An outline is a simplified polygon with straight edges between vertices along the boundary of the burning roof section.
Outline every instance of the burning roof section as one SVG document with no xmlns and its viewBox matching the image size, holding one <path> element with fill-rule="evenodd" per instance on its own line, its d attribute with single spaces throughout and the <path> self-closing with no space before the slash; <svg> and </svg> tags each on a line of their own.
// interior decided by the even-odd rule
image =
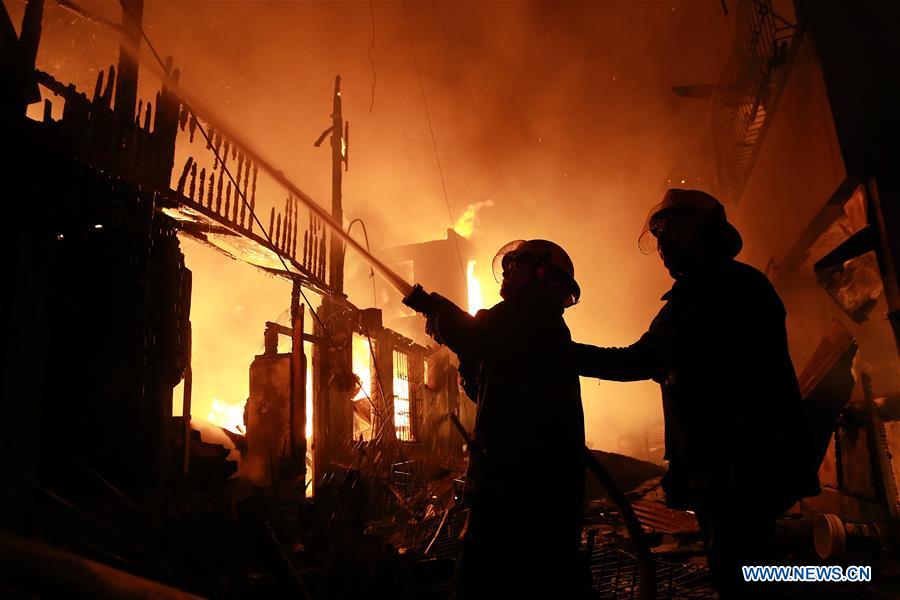
<svg viewBox="0 0 900 600">
<path fill-rule="evenodd" d="M 188 103 L 179 84 L 180 73 L 169 56 L 161 65 L 146 64 L 141 74 L 149 74 L 160 82 L 160 90 L 150 102 L 136 97 L 138 70 L 137 51 L 142 33 L 138 14 L 132 48 L 121 47 L 118 64 L 98 73 L 92 97 L 38 69 L 35 80 L 64 103 L 61 120 L 51 118 L 51 100 L 45 101 L 43 122 L 80 160 L 90 166 L 130 180 L 156 195 L 156 208 L 176 221 L 180 230 L 230 256 L 280 276 L 296 280 L 321 294 L 333 292 L 327 280 L 329 233 L 323 221 L 307 208 L 308 196 L 301 200 L 283 185 L 284 175 L 263 161 L 242 142 L 216 127 L 215 121 L 193 102 Z M 134 93 L 127 99 L 119 91 L 131 89 Z"/>
</svg>

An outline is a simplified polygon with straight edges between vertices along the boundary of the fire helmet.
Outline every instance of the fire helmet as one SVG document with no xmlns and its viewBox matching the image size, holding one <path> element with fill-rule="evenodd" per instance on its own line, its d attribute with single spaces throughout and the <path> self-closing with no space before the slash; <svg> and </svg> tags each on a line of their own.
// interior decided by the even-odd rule
<svg viewBox="0 0 900 600">
<path fill-rule="evenodd" d="M 714 227 L 717 233 L 717 239 L 721 244 L 722 250 L 732 258 L 740 252 L 743 243 L 740 234 L 732 224 L 728 222 L 724 207 L 716 198 L 700 190 L 671 188 L 666 193 L 661 202 L 650 209 L 638 240 L 638 245 L 642 253 L 647 254 L 653 253 L 657 248 L 657 239 L 668 218 L 674 215 L 685 215 L 695 219 L 702 226 L 710 225 Z"/>
<path fill-rule="evenodd" d="M 569 295 L 564 302 L 564 308 L 571 307 L 579 301 L 581 290 L 574 276 L 574 265 L 570 257 L 562 247 L 548 240 L 537 239 L 533 240 L 515 240 L 504 245 L 494 257 L 492 266 L 495 280 L 501 283 L 504 273 L 514 261 L 523 256 L 529 256 L 550 267 L 568 286 Z"/>
</svg>

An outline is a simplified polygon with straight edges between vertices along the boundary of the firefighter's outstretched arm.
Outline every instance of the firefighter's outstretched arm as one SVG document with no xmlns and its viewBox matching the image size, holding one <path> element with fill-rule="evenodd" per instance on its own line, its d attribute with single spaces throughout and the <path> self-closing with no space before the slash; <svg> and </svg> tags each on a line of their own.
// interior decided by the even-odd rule
<svg viewBox="0 0 900 600">
<path fill-rule="evenodd" d="M 579 375 L 614 381 L 635 381 L 655 378 L 664 368 L 664 353 L 659 339 L 653 334 L 648 332 L 632 345 L 622 348 L 599 347 L 586 344 L 571 343 L 571 359 L 576 367 Z"/>
<path fill-rule="evenodd" d="M 410 295 L 403 299 L 403 303 L 426 317 L 426 332 L 439 343 L 444 344 L 458 355 L 468 355 L 479 352 L 482 346 L 479 340 L 479 334 L 480 328 L 475 318 L 439 294 L 426 292 L 421 286 L 417 284 Z"/>
</svg>

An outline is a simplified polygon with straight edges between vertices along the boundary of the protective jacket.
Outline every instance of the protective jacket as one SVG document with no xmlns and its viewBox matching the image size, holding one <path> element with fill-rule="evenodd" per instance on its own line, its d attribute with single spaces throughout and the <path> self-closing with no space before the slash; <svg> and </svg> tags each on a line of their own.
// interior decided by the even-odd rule
<svg viewBox="0 0 900 600">
<path fill-rule="evenodd" d="M 574 343 L 574 360 L 581 375 L 619 381 L 653 379 L 661 385 L 665 426 L 666 457 L 670 462 L 663 484 L 670 507 L 693 508 L 727 497 L 762 502 L 781 511 L 800 498 L 818 493 L 818 479 L 802 414 L 800 390 L 787 347 L 784 305 L 763 273 L 745 264 L 729 259 L 705 265 L 679 277 L 662 299 L 666 301 L 646 333 L 634 344 L 625 348 L 601 348 Z"/>
<path fill-rule="evenodd" d="M 490 309 L 480 311 L 473 317 L 438 295 L 432 293 L 433 305 L 428 312 L 428 331 L 458 355 L 466 392 L 478 405 L 467 479 L 466 499 L 470 512 L 459 571 L 459 586 L 462 597 L 485 596 L 493 592 L 552 590 L 583 584 L 578 555 L 584 499 L 584 425 L 578 374 L 567 356 L 572 341 L 560 308 L 525 299 L 505 300 Z"/>
</svg>

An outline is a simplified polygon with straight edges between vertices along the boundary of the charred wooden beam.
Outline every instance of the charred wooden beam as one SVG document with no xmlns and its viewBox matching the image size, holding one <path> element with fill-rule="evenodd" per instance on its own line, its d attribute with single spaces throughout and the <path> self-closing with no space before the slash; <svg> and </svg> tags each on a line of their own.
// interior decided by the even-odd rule
<svg viewBox="0 0 900 600">
<path fill-rule="evenodd" d="M 306 411 L 306 382 L 307 360 L 304 350 L 304 328 L 305 306 L 300 303 L 301 290 L 299 283 L 295 281 L 292 288 L 291 307 L 291 365 L 290 388 L 291 403 L 290 407 L 291 423 L 291 450 L 294 468 L 299 472 L 302 489 L 306 489 L 306 458 L 307 448 L 305 431 L 307 418 Z"/>
<path fill-rule="evenodd" d="M 274 332 L 280 335 L 284 335 L 289 337 L 293 337 L 293 328 L 273 322 L 266 322 L 267 332 L 270 328 Z M 327 338 L 321 336 L 305 333 L 303 333 L 303 341 L 315 344 L 329 344 Z"/>
<path fill-rule="evenodd" d="M 224 176 L 224 171 L 220 171 L 219 174 L 217 186 L 215 212 L 221 214 L 222 200 L 222 196 Z"/>
<path fill-rule="evenodd" d="M 177 183 L 176 192 L 183 195 L 188 175 L 190 171 L 193 164 L 193 157 L 189 156 L 184 166 L 181 174 Z"/>
<path fill-rule="evenodd" d="M 332 157 L 332 217 L 339 226 L 343 226 L 342 192 L 343 140 L 342 134 L 344 130 L 342 112 L 341 85 L 341 78 L 338 74 L 335 79 L 333 100 L 331 141 Z M 344 243 L 338 236 L 332 235 L 330 250 L 331 259 L 328 280 L 331 287 L 338 293 L 343 293 L 344 261 Z M 323 247 L 322 264 L 324 268 L 324 249 Z"/>
<path fill-rule="evenodd" d="M 230 214 L 231 200 L 231 194 L 232 186 L 231 181 L 228 181 L 226 185 L 226 189 L 224 211 L 223 215 L 227 221 Z M 222 175 L 226 174 L 223 168 Z"/>
<path fill-rule="evenodd" d="M 257 185 L 258 167 L 254 162 L 253 169 L 253 173 L 252 192 L 250 202 L 250 222 L 248 230 L 252 232 L 253 228 L 253 219 L 252 215 L 255 214 L 255 210 L 256 190 Z"/>
<path fill-rule="evenodd" d="M 144 0 L 119 0 L 122 7 L 122 27 L 119 47 L 118 70 L 118 80 L 115 92 L 115 121 L 119 132 L 127 132 L 134 119 L 137 96 L 138 72 L 138 55 L 141 42 L 141 34 Z"/>
<path fill-rule="evenodd" d="M 190 180 L 189 197 L 193 200 L 195 197 L 196 188 L 197 172 L 197 164 L 193 163 L 191 166 L 190 173 L 191 178 Z"/>
<path fill-rule="evenodd" d="M 192 329 L 188 321 L 186 348 L 186 365 L 184 375 L 183 400 L 182 407 L 182 416 L 184 427 L 183 436 L 182 471 L 184 475 L 189 474 L 191 441 L 191 416 L 192 394 Z"/>
<path fill-rule="evenodd" d="M 249 161 L 247 161 L 244 171 L 243 194 L 240 215 L 240 226 L 247 229 L 246 214 L 247 205 L 249 201 L 248 192 L 248 187 L 250 167 Z M 252 214 L 251 216 L 251 223 L 252 221 Z"/>
<path fill-rule="evenodd" d="M 23 18 L 21 33 L 19 39 L 19 52 L 20 62 L 18 71 L 15 75 L 17 80 L 14 84 L 15 93 L 20 104 L 20 109 L 23 115 L 28 104 L 40 101 L 41 97 L 34 75 L 37 53 L 40 42 L 42 28 L 43 0 L 28 0 Z"/>
</svg>

